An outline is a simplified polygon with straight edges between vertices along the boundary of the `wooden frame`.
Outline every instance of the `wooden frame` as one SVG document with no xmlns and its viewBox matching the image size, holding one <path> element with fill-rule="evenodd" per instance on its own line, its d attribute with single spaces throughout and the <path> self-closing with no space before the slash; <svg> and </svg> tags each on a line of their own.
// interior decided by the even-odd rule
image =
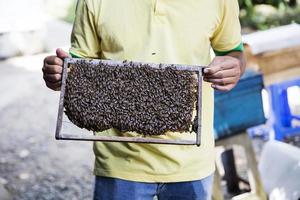
<svg viewBox="0 0 300 200">
<path fill-rule="evenodd" d="M 58 113 L 55 136 L 57 140 L 69 140 L 92 141 L 120 142 L 146 143 L 163 144 L 190 145 L 196 145 L 200 146 L 201 142 L 201 127 L 202 89 L 202 66 L 186 65 L 179 65 L 175 64 L 171 66 L 175 67 L 177 71 L 178 70 L 192 71 L 197 73 L 198 79 L 198 85 L 197 104 L 198 108 L 197 112 L 198 120 L 198 128 L 196 134 L 195 140 L 172 140 L 166 139 L 154 138 L 150 136 L 132 137 L 95 135 L 95 132 L 93 135 L 85 134 L 70 134 L 64 133 L 62 129 L 64 124 L 71 123 L 64 120 L 64 97 L 66 84 L 67 74 L 68 76 L 67 70 L 69 65 L 83 59 L 71 58 L 65 58 L 64 61 L 62 77 L 62 82 Z M 91 59 L 86 61 L 92 64 L 99 64 L 99 62 L 107 64 L 111 66 L 123 66 L 124 61 L 101 60 Z M 142 64 L 147 64 L 154 68 L 162 68 L 170 66 L 170 64 L 162 64 L 146 63 Z M 141 62 L 131 62 L 132 65 L 140 66 Z M 77 129 L 83 129 L 77 127 Z"/>
</svg>

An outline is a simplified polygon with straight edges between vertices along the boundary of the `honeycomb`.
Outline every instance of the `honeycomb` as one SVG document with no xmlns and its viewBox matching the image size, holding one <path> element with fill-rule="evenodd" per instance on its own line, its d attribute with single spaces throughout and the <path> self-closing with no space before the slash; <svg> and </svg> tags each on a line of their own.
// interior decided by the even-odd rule
<svg viewBox="0 0 300 200">
<path fill-rule="evenodd" d="M 97 64 L 84 60 L 79 60 L 72 64 L 68 73 L 65 90 L 64 101 L 65 112 L 71 122 L 81 128 L 97 132 L 100 132 L 112 128 L 116 128 L 123 132 L 133 131 L 143 135 L 163 135 L 168 131 L 185 132 L 190 130 L 193 123 L 193 110 L 195 106 L 197 98 L 197 79 L 194 72 L 177 70 L 172 65 L 162 68 L 153 68 L 146 64 L 140 64 L 136 65 L 131 62 L 124 62 L 122 65 L 112 66 L 102 62 L 101 61 Z"/>
</svg>

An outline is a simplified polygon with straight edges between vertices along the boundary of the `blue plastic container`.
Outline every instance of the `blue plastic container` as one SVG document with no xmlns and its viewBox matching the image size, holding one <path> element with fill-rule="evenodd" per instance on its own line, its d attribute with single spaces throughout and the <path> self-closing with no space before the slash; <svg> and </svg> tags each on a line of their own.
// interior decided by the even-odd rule
<svg viewBox="0 0 300 200">
<path fill-rule="evenodd" d="M 300 126 L 296 126 L 295 128 L 292 124 L 292 120 L 295 120 L 300 121 L 300 116 L 298 115 L 293 115 L 291 112 L 288 100 L 288 91 L 287 93 L 288 88 L 295 86 L 300 87 L 300 79 L 296 79 L 294 80 L 290 80 L 283 82 L 274 84 L 268 87 L 269 94 L 270 96 L 272 109 L 272 113 L 274 118 L 274 121 L 273 126 L 275 134 L 275 139 L 280 141 L 284 139 L 285 137 L 300 134 Z M 300 99 L 297 100 L 300 101 Z"/>
<path fill-rule="evenodd" d="M 215 91 L 215 102 L 214 119 L 215 139 L 221 139 L 227 137 L 246 131 L 246 129 L 257 125 L 265 123 L 266 120 L 264 115 L 263 108 L 262 97 L 261 92 L 264 87 L 262 74 L 251 70 L 246 71 L 239 82 L 236 87 L 229 92 L 223 92 Z"/>
</svg>

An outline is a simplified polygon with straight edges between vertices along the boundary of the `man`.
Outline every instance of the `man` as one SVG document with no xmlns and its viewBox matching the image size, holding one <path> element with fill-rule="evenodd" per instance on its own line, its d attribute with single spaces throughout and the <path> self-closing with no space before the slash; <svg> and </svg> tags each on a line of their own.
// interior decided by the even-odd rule
<svg viewBox="0 0 300 200">
<path fill-rule="evenodd" d="M 96 58 L 118 60 L 129 60 L 162 63 L 170 63 L 194 65 L 208 65 L 204 72 L 203 93 L 201 146 L 179 146 L 152 144 L 114 143 L 98 142 L 94 143 L 95 163 L 94 173 L 96 177 L 94 199 L 109 200 L 150 200 L 156 195 L 159 200 L 210 199 L 211 195 L 212 175 L 214 171 L 213 105 L 213 89 L 224 91 L 229 91 L 236 85 L 245 67 L 238 15 L 239 11 L 237 0 L 83 0 L 79 0 L 77 5 L 76 16 L 72 33 L 70 54 L 74 57 Z M 45 57 L 43 69 L 46 85 L 53 90 L 59 90 L 61 83 L 61 77 L 63 58 L 70 56 L 59 48 L 54 56 Z M 169 133 L 158 137 L 168 139 L 192 139 L 195 135 L 187 133 Z M 120 135 L 119 130 L 111 129 L 98 134 Z M 211 63 L 210 51 L 211 47 L 218 56 Z M 125 133 L 134 136 L 134 132 Z"/>
</svg>

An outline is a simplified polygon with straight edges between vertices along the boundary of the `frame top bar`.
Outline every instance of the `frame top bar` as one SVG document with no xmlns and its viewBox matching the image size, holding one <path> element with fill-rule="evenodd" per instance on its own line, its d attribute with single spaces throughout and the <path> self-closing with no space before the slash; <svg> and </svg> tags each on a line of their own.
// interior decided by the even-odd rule
<svg viewBox="0 0 300 200">
<path fill-rule="evenodd" d="M 202 69 L 206 67 L 198 65 L 192 65 L 172 64 L 164 64 L 160 63 L 160 64 L 144 62 L 133 61 L 129 61 L 123 60 L 125 61 L 109 60 L 92 59 L 80 58 L 65 58 L 64 61 L 65 62 L 70 64 L 75 63 L 79 61 L 85 61 L 96 65 L 100 63 L 107 64 L 111 66 L 117 66 L 124 67 L 124 64 L 127 63 L 131 63 L 131 65 L 139 67 L 142 63 L 144 65 L 148 65 L 153 68 L 160 68 L 173 67 L 177 70 L 188 71 L 192 71 L 200 73 L 199 75 L 203 76 L 202 75 Z"/>
</svg>

